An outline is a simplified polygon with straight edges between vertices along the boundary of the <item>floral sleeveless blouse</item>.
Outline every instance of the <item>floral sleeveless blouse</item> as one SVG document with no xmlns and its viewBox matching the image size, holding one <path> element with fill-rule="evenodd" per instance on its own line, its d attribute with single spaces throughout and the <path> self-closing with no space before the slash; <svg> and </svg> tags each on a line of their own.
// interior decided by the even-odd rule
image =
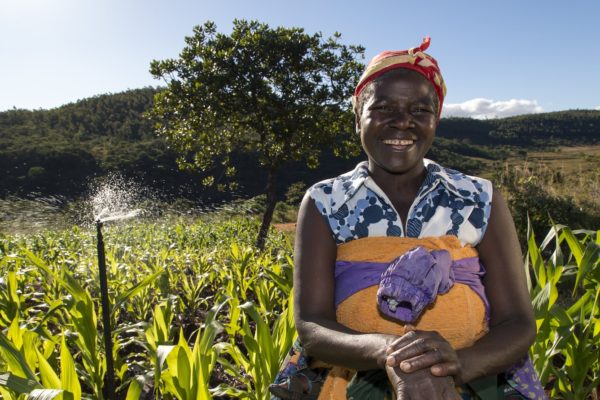
<svg viewBox="0 0 600 400">
<path fill-rule="evenodd" d="M 309 188 L 308 192 L 330 227 L 335 241 L 339 244 L 364 237 L 377 236 L 425 237 L 451 235 L 458 237 L 462 244 L 475 246 L 481 241 L 486 229 L 490 214 L 493 188 L 490 181 L 445 168 L 430 160 L 425 159 L 426 177 L 408 213 L 407 221 L 403 222 L 389 199 L 369 175 L 367 161 L 359 163 L 354 170 L 333 178 L 322 181 Z"/>
</svg>

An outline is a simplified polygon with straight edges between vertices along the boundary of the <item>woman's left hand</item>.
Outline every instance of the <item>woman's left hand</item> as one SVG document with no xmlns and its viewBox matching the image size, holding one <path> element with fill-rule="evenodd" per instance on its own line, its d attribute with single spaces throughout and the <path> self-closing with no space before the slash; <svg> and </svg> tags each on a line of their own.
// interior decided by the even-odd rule
<svg viewBox="0 0 600 400">
<path fill-rule="evenodd" d="M 433 376 L 453 376 L 457 382 L 461 382 L 461 366 L 460 361 L 456 352 L 448 342 L 436 331 L 423 331 L 415 330 L 413 327 L 407 326 L 407 332 L 395 341 L 388 347 L 386 364 L 391 367 L 398 366 L 403 372 L 408 373 L 414 372 L 422 369 L 429 368 Z"/>
</svg>

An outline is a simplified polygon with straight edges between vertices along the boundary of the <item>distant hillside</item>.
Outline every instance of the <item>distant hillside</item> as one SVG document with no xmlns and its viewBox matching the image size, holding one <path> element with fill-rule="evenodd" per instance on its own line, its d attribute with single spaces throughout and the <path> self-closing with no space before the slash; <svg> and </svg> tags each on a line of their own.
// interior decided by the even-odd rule
<svg viewBox="0 0 600 400">
<path fill-rule="evenodd" d="M 41 194 L 60 194 L 70 197 L 77 197 L 84 193 L 91 178 L 117 170 L 126 176 L 134 177 L 143 184 L 158 188 L 168 196 L 216 199 L 225 195 L 201 187 L 198 183 L 202 175 L 179 172 L 175 163 L 175 154 L 169 150 L 163 140 L 155 136 L 151 124 L 143 115 L 152 104 L 156 89 L 145 88 L 114 94 L 101 95 L 49 110 L 11 110 L 0 113 L 0 168 L 3 178 L 0 182 L 0 197 L 12 194 L 25 196 L 33 192 Z M 523 116 L 494 120 L 477 120 L 462 118 L 443 119 L 438 129 L 438 137 L 429 156 L 447 165 L 472 173 L 478 173 L 482 167 L 481 159 L 496 160 L 505 158 L 511 154 L 562 145 L 581 145 L 600 144 L 600 111 L 588 111 L 576 110 Z M 320 168 L 312 171 L 300 164 L 291 165 L 283 178 L 282 187 L 298 181 L 310 183 L 351 168 L 358 159 L 344 160 L 328 155 L 322 158 Z M 234 156 L 240 172 L 241 192 L 237 194 L 243 197 L 258 194 L 264 186 L 261 172 L 253 167 L 252 157 Z"/>
<path fill-rule="evenodd" d="M 442 119 L 438 131 L 438 136 L 454 139 L 464 139 L 473 144 L 490 146 L 505 145 L 524 147 L 555 146 L 562 145 L 566 146 L 600 144 L 600 111 L 592 110 L 572 110 L 558 112 L 524 115 L 500 119 L 482 120 L 477 120 L 466 118 L 450 118 Z"/>
</svg>

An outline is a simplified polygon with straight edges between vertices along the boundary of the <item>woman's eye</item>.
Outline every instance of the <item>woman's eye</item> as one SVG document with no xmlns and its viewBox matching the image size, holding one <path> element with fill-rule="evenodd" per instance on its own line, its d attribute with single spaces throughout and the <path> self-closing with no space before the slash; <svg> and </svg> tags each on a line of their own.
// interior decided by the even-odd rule
<svg viewBox="0 0 600 400">
<path fill-rule="evenodd" d="M 370 108 L 371 110 L 380 111 L 391 111 L 392 109 L 390 106 L 383 104 L 379 105 L 375 105 Z"/>
<path fill-rule="evenodd" d="M 426 107 L 417 107 L 413 109 L 413 112 L 416 113 L 420 114 L 425 113 L 430 113 L 433 111 L 430 108 Z"/>
</svg>

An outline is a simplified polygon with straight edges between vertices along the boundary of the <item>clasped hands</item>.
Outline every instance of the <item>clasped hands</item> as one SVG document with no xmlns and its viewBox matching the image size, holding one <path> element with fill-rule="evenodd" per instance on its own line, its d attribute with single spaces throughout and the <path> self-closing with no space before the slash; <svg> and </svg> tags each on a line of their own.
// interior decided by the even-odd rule
<svg viewBox="0 0 600 400">
<path fill-rule="evenodd" d="M 419 399 L 444 400 L 453 400 L 461 398 L 455 388 L 455 379 L 460 382 L 461 368 L 460 361 L 454 349 L 439 333 L 432 331 L 419 331 L 411 326 L 407 326 L 405 334 L 391 343 L 388 347 L 385 368 L 389 379 L 395 389 L 397 400 L 415 400 Z"/>
</svg>

